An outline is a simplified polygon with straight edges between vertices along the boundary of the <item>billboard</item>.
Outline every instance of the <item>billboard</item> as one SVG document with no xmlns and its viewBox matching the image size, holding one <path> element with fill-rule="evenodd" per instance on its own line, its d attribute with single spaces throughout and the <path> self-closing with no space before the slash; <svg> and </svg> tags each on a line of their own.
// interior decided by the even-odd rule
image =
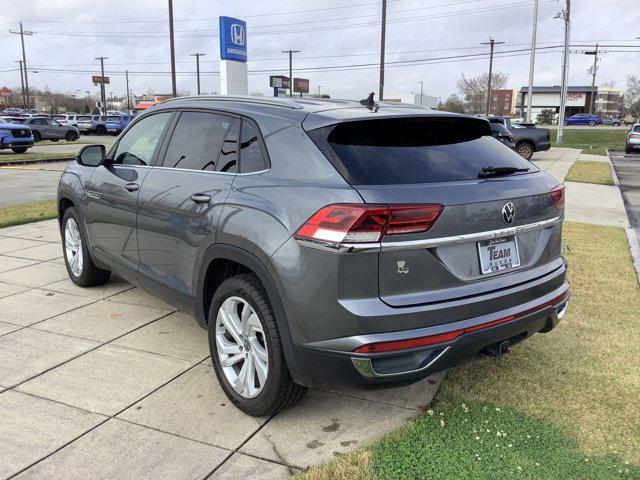
<svg viewBox="0 0 640 480">
<path fill-rule="evenodd" d="M 298 78 L 294 78 L 294 90 L 292 90 L 296 93 L 309 93 L 309 80 L 307 79 Z"/>
<path fill-rule="evenodd" d="M 275 88 L 281 88 L 288 89 L 290 84 L 289 79 L 288 77 L 284 76 L 270 76 L 270 87 Z"/>
<path fill-rule="evenodd" d="M 95 84 L 110 84 L 110 80 L 108 76 L 92 76 L 92 83 Z"/>
<path fill-rule="evenodd" d="M 220 52 L 220 58 L 223 60 L 231 60 L 241 62 L 247 62 L 247 45 L 246 22 L 241 20 L 229 17 L 221 16 L 219 18 Z"/>
</svg>

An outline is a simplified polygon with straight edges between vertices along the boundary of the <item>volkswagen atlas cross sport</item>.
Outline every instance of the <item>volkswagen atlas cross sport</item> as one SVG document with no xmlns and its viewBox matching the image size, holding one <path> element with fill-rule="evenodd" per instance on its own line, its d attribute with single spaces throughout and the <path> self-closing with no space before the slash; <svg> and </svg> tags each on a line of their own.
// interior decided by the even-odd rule
<svg viewBox="0 0 640 480">
<path fill-rule="evenodd" d="M 496 356 L 536 333 L 552 330 L 564 313 L 568 297 L 566 266 L 560 252 L 565 187 L 491 136 L 490 124 L 484 119 L 389 103 L 304 99 L 296 100 L 201 96 L 172 99 L 150 109 L 130 123 L 107 153 L 102 145 L 83 146 L 61 177 L 57 198 L 65 261 L 70 278 L 82 288 L 102 284 L 113 273 L 193 315 L 207 331 L 215 373 L 228 398 L 239 408 L 250 415 L 266 415 L 297 403 L 308 387 L 409 383 L 484 355 Z"/>
</svg>

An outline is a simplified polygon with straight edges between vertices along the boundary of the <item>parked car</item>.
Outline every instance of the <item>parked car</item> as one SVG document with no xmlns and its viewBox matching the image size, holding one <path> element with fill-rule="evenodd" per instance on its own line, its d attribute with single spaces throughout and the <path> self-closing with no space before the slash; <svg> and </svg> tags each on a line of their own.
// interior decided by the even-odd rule
<svg viewBox="0 0 640 480">
<path fill-rule="evenodd" d="M 120 133 L 128 126 L 132 119 L 131 115 L 122 114 L 118 115 L 107 116 L 106 127 L 107 132 L 117 136 Z"/>
<path fill-rule="evenodd" d="M 493 137 L 497 139 L 504 144 L 513 150 L 516 150 L 516 146 L 515 139 L 511 133 L 503 124 L 490 122 L 490 126 L 492 133 Z"/>
<path fill-rule="evenodd" d="M 602 119 L 602 124 L 604 125 L 608 125 L 616 127 L 620 126 L 622 123 L 622 119 L 619 117 L 607 116 L 603 118 Z"/>
<path fill-rule="evenodd" d="M 499 123 L 506 127 L 513 137 L 516 144 L 516 150 L 525 160 L 530 160 L 535 152 L 549 150 L 551 146 L 551 134 L 549 129 L 528 125 L 523 125 L 512 123 L 510 118 L 505 116 L 489 116 L 488 119 L 491 123 Z"/>
<path fill-rule="evenodd" d="M 92 134 L 103 135 L 107 133 L 106 124 L 108 116 L 104 115 L 83 115 L 78 117 L 78 128 L 81 133 L 87 133 Z"/>
<path fill-rule="evenodd" d="M 10 149 L 15 153 L 24 153 L 33 146 L 34 140 L 30 129 L 28 126 L 11 123 L 9 119 L 0 118 L 0 150 Z"/>
<path fill-rule="evenodd" d="M 41 117 L 31 117 L 23 120 L 23 123 L 31 128 L 34 141 L 47 140 L 57 141 L 60 139 L 64 139 L 68 141 L 76 141 L 79 137 L 79 132 L 78 127 L 63 125 L 56 120 L 51 118 Z"/>
<path fill-rule="evenodd" d="M 588 114 L 576 114 L 570 117 L 564 119 L 564 125 L 586 125 L 593 126 L 602 124 L 602 119 L 598 115 Z"/>
<path fill-rule="evenodd" d="M 625 150 L 625 154 L 631 154 L 635 150 L 640 149 L 640 123 L 637 123 L 632 126 L 626 137 Z"/>
<path fill-rule="evenodd" d="M 490 123 L 483 119 L 410 106 L 310 99 L 290 100 L 198 96 L 173 98 L 148 110 L 128 126 L 107 153 L 103 145 L 83 146 L 61 177 L 57 197 L 66 268 L 72 281 L 82 288 L 105 283 L 112 272 L 194 315 L 201 326 L 208 329 L 211 358 L 222 389 L 233 404 L 250 415 L 268 415 L 297 403 L 308 387 L 336 388 L 345 385 L 406 384 L 473 359 L 479 354 L 498 356 L 537 332 L 549 332 L 563 316 L 568 299 L 567 267 L 561 255 L 564 185 L 491 138 Z"/>
<path fill-rule="evenodd" d="M 50 116 L 50 118 L 52 118 L 57 121 L 61 124 L 67 126 L 76 126 L 77 128 L 77 122 L 78 124 L 77 118 L 78 116 L 74 114 L 55 114 Z"/>
</svg>

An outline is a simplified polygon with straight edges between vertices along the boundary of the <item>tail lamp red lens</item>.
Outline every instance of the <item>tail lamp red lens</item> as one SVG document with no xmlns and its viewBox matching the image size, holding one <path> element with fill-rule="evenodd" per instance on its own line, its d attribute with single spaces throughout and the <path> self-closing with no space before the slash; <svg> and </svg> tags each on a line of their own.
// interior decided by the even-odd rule
<svg viewBox="0 0 640 480">
<path fill-rule="evenodd" d="M 334 204 L 322 208 L 304 223 L 295 234 L 296 238 L 335 243 L 363 243 L 378 242 L 386 235 L 393 235 L 426 232 L 433 226 L 443 211 L 444 206 L 439 204 L 400 204 L 396 205 L 376 204 Z"/>
<path fill-rule="evenodd" d="M 628 136 L 631 138 L 640 138 L 640 134 L 635 134 L 633 133 Z"/>
<path fill-rule="evenodd" d="M 544 309 L 551 306 L 555 307 L 559 306 L 566 297 L 566 292 L 542 304 L 532 308 L 507 317 L 469 327 L 458 329 L 443 333 L 410 339 L 404 340 L 382 342 L 365 345 L 356 349 L 355 352 L 360 353 L 377 353 L 402 350 L 419 347 L 432 345 L 454 340 L 463 334 L 485 329 L 517 319 Z"/>
<path fill-rule="evenodd" d="M 557 187 L 553 188 L 550 192 L 554 204 L 557 209 L 561 209 L 564 207 L 565 199 L 565 185 L 558 185 Z"/>
</svg>

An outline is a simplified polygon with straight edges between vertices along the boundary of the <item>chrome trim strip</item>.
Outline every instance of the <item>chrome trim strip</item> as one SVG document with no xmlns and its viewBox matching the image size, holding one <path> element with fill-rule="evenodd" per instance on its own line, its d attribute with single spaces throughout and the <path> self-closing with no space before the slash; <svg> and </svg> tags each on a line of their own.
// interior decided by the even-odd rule
<svg viewBox="0 0 640 480">
<path fill-rule="evenodd" d="M 95 199 L 99 199 L 102 197 L 102 193 L 97 192 L 88 190 L 86 190 L 88 196 Z"/>
<path fill-rule="evenodd" d="M 424 366 L 418 369 L 388 374 L 382 374 L 375 371 L 370 358 L 354 357 L 351 358 L 353 364 L 357 371 L 364 377 L 370 379 L 399 376 L 423 371 L 431 366 L 441 358 L 451 347 L 447 346 L 432 360 Z"/>
<path fill-rule="evenodd" d="M 562 319 L 566 312 L 568 301 L 565 301 L 565 302 L 560 308 L 556 310 L 556 312 L 558 319 Z"/>
<path fill-rule="evenodd" d="M 561 215 L 553 218 L 529 224 L 490 231 L 472 233 L 454 236 L 395 242 L 369 243 L 347 243 L 335 244 L 319 241 L 315 241 L 308 239 L 296 238 L 297 242 L 301 245 L 325 251 L 341 253 L 375 252 L 388 251 L 396 251 L 429 248 L 473 242 L 514 235 L 531 231 L 550 227 L 561 222 L 565 218 Z"/>
<path fill-rule="evenodd" d="M 549 227 L 561 222 L 564 216 L 559 216 L 550 219 L 524 225 L 496 230 L 446 237 L 410 241 L 392 242 L 382 242 L 381 247 L 381 251 L 393 251 L 423 248 L 431 248 L 449 245 L 486 240 L 519 234 L 530 231 Z"/>
</svg>

